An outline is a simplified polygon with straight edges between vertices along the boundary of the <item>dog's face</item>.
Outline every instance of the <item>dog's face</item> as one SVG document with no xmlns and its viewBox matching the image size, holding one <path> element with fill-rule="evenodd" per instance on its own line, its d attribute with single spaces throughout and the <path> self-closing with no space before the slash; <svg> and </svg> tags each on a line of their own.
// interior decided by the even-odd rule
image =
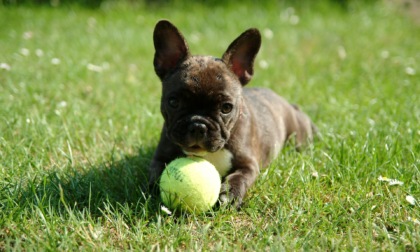
<svg viewBox="0 0 420 252">
<path fill-rule="evenodd" d="M 210 152 L 215 152 L 223 148 L 229 139 L 231 131 L 240 115 L 243 104 L 242 93 L 242 86 L 250 81 L 253 71 L 252 67 L 255 56 L 259 49 L 261 41 L 259 31 L 251 29 L 245 32 L 232 43 L 221 59 L 208 56 L 190 56 L 188 46 L 180 32 L 169 21 L 160 21 L 156 26 L 154 34 L 154 42 L 156 51 L 154 61 L 155 71 L 162 81 L 161 111 L 164 118 L 167 136 L 172 142 L 181 147 L 183 153 L 199 156 L 203 156 Z"/>
<path fill-rule="evenodd" d="M 222 148 L 226 143 L 230 136 L 230 131 L 234 125 L 240 113 L 242 100 L 241 97 L 242 88 L 236 77 L 227 69 L 225 64 L 220 60 L 209 57 L 195 56 L 187 59 L 179 66 L 179 70 L 167 78 L 163 82 L 163 90 L 161 106 L 161 110 L 166 124 L 168 137 L 176 144 L 180 146 L 185 154 L 191 154 L 200 156 L 204 155 L 208 152 L 214 152 Z"/>
</svg>

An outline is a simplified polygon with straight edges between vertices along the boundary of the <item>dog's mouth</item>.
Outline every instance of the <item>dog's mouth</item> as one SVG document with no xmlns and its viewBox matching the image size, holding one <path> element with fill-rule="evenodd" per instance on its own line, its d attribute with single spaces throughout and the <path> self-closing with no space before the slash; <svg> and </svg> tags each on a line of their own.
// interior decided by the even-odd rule
<svg viewBox="0 0 420 252">
<path fill-rule="evenodd" d="M 209 121 L 204 119 L 200 120 L 197 119 L 190 122 L 192 120 L 179 120 L 173 127 L 169 129 L 169 138 L 176 144 L 181 147 L 182 151 L 187 155 L 203 157 L 210 153 L 216 152 L 221 149 L 225 145 L 226 141 L 221 137 L 220 132 L 220 127 L 217 123 Z"/>
<path fill-rule="evenodd" d="M 198 145 L 194 145 L 189 148 L 190 149 L 194 151 L 199 151 L 204 149 Z"/>
<path fill-rule="evenodd" d="M 194 145 L 186 146 L 188 147 L 184 146 L 183 145 L 182 150 L 186 155 L 191 156 L 205 157 L 208 153 L 212 153 L 217 151 L 221 149 L 224 146 L 220 145 L 219 147 L 219 145 L 208 147 L 203 146 L 199 144 L 192 144 Z"/>
<path fill-rule="evenodd" d="M 194 156 L 203 157 L 207 155 L 208 151 L 204 148 L 197 144 L 187 147 L 183 147 L 183 149 L 182 149 L 184 153 L 185 154 L 189 156 Z"/>
</svg>

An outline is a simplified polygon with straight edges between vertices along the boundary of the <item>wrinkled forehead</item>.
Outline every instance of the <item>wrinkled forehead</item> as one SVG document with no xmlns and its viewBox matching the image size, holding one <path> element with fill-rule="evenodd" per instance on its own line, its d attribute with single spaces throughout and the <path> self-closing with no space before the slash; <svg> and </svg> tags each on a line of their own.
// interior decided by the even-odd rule
<svg viewBox="0 0 420 252">
<path fill-rule="evenodd" d="M 181 68 L 186 71 L 184 72 L 187 74 L 202 74 L 208 72 L 220 72 L 226 68 L 226 66 L 224 62 L 220 59 L 215 57 L 209 56 L 192 56 L 182 63 Z"/>
<path fill-rule="evenodd" d="M 224 89 L 233 85 L 234 86 L 239 85 L 236 76 L 228 69 L 226 65 L 221 59 L 210 56 L 192 56 L 183 63 L 181 67 L 183 74 L 182 78 L 184 82 L 189 88 L 198 87 L 202 88 L 209 91 L 210 90 Z"/>
<path fill-rule="evenodd" d="M 206 97 L 220 95 L 233 98 L 241 96 L 242 86 L 236 76 L 230 71 L 225 63 L 220 59 L 210 56 L 191 56 L 181 63 L 181 64 L 175 72 L 163 81 L 163 91 L 165 96 L 182 93 L 191 95 L 191 97 Z"/>
</svg>

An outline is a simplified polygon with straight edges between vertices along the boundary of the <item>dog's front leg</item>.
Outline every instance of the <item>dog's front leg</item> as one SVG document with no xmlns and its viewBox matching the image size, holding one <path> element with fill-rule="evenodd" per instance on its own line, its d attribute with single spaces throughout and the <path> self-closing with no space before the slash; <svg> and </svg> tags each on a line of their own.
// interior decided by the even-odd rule
<svg viewBox="0 0 420 252">
<path fill-rule="evenodd" d="M 158 180 L 162 173 L 165 167 L 165 162 L 163 162 L 155 158 L 154 158 L 151 163 L 149 169 L 149 182 L 148 180 L 149 188 L 153 191 L 156 187 Z"/>
<path fill-rule="evenodd" d="M 259 173 L 259 168 L 258 164 L 255 160 L 249 159 L 245 162 L 241 162 L 237 167 L 232 173 L 225 177 L 224 182 L 222 186 L 219 198 L 222 204 L 231 203 L 238 209 L 241 207 L 243 199 L 249 187 L 253 184 L 257 177 Z"/>
<path fill-rule="evenodd" d="M 179 147 L 173 144 L 167 137 L 166 132 L 166 128 L 163 128 L 160 140 L 149 167 L 149 178 L 148 185 L 149 183 L 149 188 L 152 192 L 157 192 L 158 187 L 157 184 L 160 177 L 167 164 L 168 164 L 176 158 L 184 156 L 182 152 Z"/>
</svg>

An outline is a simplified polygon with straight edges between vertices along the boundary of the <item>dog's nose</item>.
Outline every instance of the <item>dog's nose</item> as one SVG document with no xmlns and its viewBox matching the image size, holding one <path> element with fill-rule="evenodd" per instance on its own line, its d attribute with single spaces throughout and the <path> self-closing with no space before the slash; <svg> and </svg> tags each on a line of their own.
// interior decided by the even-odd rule
<svg viewBox="0 0 420 252">
<path fill-rule="evenodd" d="M 188 126 L 188 132 L 197 139 L 200 139 L 204 137 L 207 132 L 207 128 L 205 124 L 201 123 L 193 123 Z"/>
</svg>

